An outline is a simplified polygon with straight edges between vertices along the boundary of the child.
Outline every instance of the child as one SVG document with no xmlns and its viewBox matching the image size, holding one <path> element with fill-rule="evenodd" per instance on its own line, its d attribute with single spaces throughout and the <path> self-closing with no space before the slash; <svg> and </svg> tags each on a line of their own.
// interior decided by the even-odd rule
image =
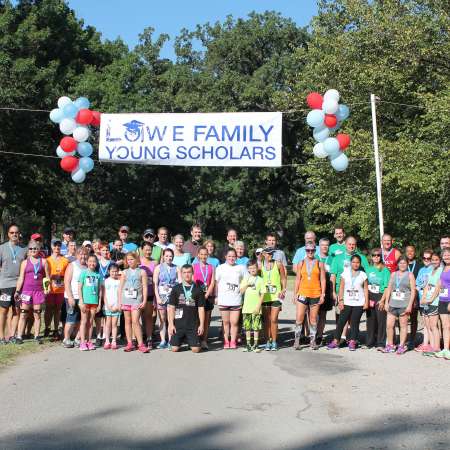
<svg viewBox="0 0 450 450">
<path fill-rule="evenodd" d="M 123 271 L 121 275 L 118 296 L 118 301 L 121 308 L 124 313 L 125 329 L 127 340 L 127 345 L 123 351 L 128 352 L 135 350 L 132 341 L 132 330 L 138 342 L 138 350 L 143 353 L 148 353 L 149 349 L 143 342 L 142 331 L 140 321 L 141 312 L 145 307 L 147 296 L 148 284 L 146 271 L 138 267 L 139 263 L 139 256 L 134 252 L 128 252 L 125 257 L 125 264 L 127 268 Z"/>
<path fill-rule="evenodd" d="M 105 289 L 104 307 L 105 323 L 105 338 L 104 349 L 106 350 L 110 349 L 117 350 L 117 325 L 121 312 L 118 303 L 118 291 L 120 283 L 119 274 L 119 268 L 117 264 L 111 263 L 109 266 L 109 277 L 104 281 Z M 112 334 L 112 342 L 110 345 L 110 334 Z"/>
<path fill-rule="evenodd" d="M 81 313 L 80 334 L 81 341 L 80 346 L 81 351 L 95 350 L 95 345 L 91 342 L 92 326 L 95 314 L 100 311 L 101 303 L 104 293 L 104 286 L 101 281 L 99 272 L 97 272 L 98 260 L 95 255 L 89 255 L 87 262 L 87 269 L 81 272 L 79 278 L 78 290 L 79 298 L 79 304 Z"/>
<path fill-rule="evenodd" d="M 250 260 L 247 264 L 249 275 L 242 280 L 240 287 L 240 292 L 244 295 L 243 312 L 243 325 L 246 332 L 246 345 L 245 352 L 249 352 L 253 351 L 257 353 L 262 352 L 258 347 L 259 332 L 262 327 L 262 319 L 261 306 L 263 301 L 265 290 L 263 279 L 258 276 L 258 265 L 256 260 Z M 251 333 L 253 330 L 253 347 L 251 344 Z"/>
</svg>

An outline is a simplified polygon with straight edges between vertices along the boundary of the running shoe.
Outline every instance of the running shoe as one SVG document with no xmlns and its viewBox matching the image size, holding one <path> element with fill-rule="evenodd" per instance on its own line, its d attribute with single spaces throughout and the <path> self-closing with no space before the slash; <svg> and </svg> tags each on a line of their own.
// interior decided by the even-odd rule
<svg viewBox="0 0 450 450">
<path fill-rule="evenodd" d="M 223 348 L 226 349 L 230 349 L 230 342 L 228 341 L 224 341 L 224 343 Z"/>
<path fill-rule="evenodd" d="M 310 346 L 311 350 L 317 350 L 319 349 L 319 345 L 317 344 L 316 340 L 312 338 L 310 341 Z"/>
<path fill-rule="evenodd" d="M 339 348 L 339 346 L 338 342 L 334 339 L 327 345 L 327 349 L 330 350 Z"/>
<path fill-rule="evenodd" d="M 295 350 L 299 350 L 300 348 L 300 336 L 298 335 L 296 335 L 294 340 L 293 349 Z"/>
<path fill-rule="evenodd" d="M 118 348 L 117 344 L 114 340 L 111 344 L 111 350 L 117 350 Z"/>
<path fill-rule="evenodd" d="M 69 339 L 64 339 L 62 343 L 63 347 L 66 348 L 72 348 L 74 347 L 74 343 Z"/>
<path fill-rule="evenodd" d="M 271 345 L 271 351 L 278 351 L 278 346 L 276 341 L 273 341 Z"/>
<path fill-rule="evenodd" d="M 357 348 L 357 344 L 355 340 L 350 340 L 348 345 L 349 351 L 355 351 Z"/>
<path fill-rule="evenodd" d="M 421 344 L 415 348 L 414 351 L 419 352 L 429 351 L 428 348 L 430 346 L 423 344 Z"/>
<path fill-rule="evenodd" d="M 341 338 L 339 342 L 339 348 L 343 348 L 343 347 L 347 346 L 347 340 L 343 338 Z"/>
<path fill-rule="evenodd" d="M 166 349 L 167 347 L 167 345 L 165 341 L 161 341 L 157 347 L 159 349 Z M 132 345 L 131 343 L 130 345 Z"/>
<path fill-rule="evenodd" d="M 108 341 L 108 343 L 105 342 L 104 346 L 103 344 L 103 349 L 106 350 L 107 350 L 111 349 L 111 345 Z"/>
<path fill-rule="evenodd" d="M 252 351 L 256 353 L 261 353 L 262 351 L 263 350 L 256 345 L 252 347 Z"/>
<path fill-rule="evenodd" d="M 148 348 L 145 344 L 141 343 L 143 344 L 139 345 L 138 350 L 139 352 L 144 353 L 149 353 L 149 349 Z"/>
<path fill-rule="evenodd" d="M 151 338 L 147 338 L 146 343 L 148 350 L 152 350 L 153 348 L 153 342 Z"/>
<path fill-rule="evenodd" d="M 42 336 L 38 336 L 40 335 L 34 337 L 34 342 L 36 342 L 36 343 L 41 345 L 42 343 L 43 345 L 43 340 Z"/>
<path fill-rule="evenodd" d="M 271 342 L 269 341 L 267 341 L 264 348 L 266 352 L 267 351 L 271 351 Z"/>
<path fill-rule="evenodd" d="M 384 353 L 395 353 L 396 349 L 397 348 L 393 345 L 387 344 L 383 350 L 381 351 Z"/>
<path fill-rule="evenodd" d="M 14 336 L 10 336 L 8 340 L 5 339 L 6 342 L 4 343 L 9 344 L 7 343 L 15 344 L 16 342 L 16 337 Z"/>
<path fill-rule="evenodd" d="M 85 342 L 81 342 L 79 347 L 80 351 L 89 351 L 89 349 L 86 343 Z"/>
<path fill-rule="evenodd" d="M 15 343 L 19 345 L 23 344 L 23 339 L 20 337 L 16 337 L 16 341 Z"/>
<path fill-rule="evenodd" d="M 166 346 L 167 350 L 171 351 L 172 349 L 172 345 L 169 343 L 168 342 Z"/>
<path fill-rule="evenodd" d="M 432 350 L 428 350 L 426 351 L 422 351 L 422 355 L 425 356 L 429 357 L 434 356 L 435 356 L 437 352 Z"/>
<path fill-rule="evenodd" d="M 446 358 L 446 355 L 450 353 L 448 350 L 442 349 L 444 350 L 439 351 L 434 354 L 435 357 L 440 358 Z"/>
<path fill-rule="evenodd" d="M 237 342 L 235 341 L 230 341 L 229 346 L 230 349 L 237 349 Z"/>
<path fill-rule="evenodd" d="M 96 348 L 96 347 L 93 342 L 89 341 L 88 340 L 87 345 L 88 348 L 91 352 L 91 350 L 95 350 Z"/>
<path fill-rule="evenodd" d="M 446 360 L 450 360 L 450 351 L 448 350 L 447 350 L 444 356 L 444 357 Z"/>
<path fill-rule="evenodd" d="M 132 342 L 128 342 L 125 348 L 124 347 L 124 352 L 130 352 L 135 350 L 135 347 Z"/>
<path fill-rule="evenodd" d="M 399 355 L 401 355 L 407 352 L 408 351 L 408 347 L 403 345 L 399 345 L 397 348 L 396 354 Z"/>
<path fill-rule="evenodd" d="M 50 329 L 49 328 L 45 328 L 44 333 L 44 337 L 49 337 L 50 333 Z"/>
<path fill-rule="evenodd" d="M 81 341 L 79 339 L 75 339 L 74 342 L 74 346 L 78 348 L 80 347 Z"/>
<path fill-rule="evenodd" d="M 202 341 L 201 344 L 201 349 L 203 350 L 207 350 L 209 349 L 207 341 Z"/>
<path fill-rule="evenodd" d="M 246 345 L 243 350 L 243 352 L 251 352 L 253 351 L 253 347 L 249 344 L 246 344 Z"/>
<path fill-rule="evenodd" d="M 96 347 L 101 347 L 102 345 L 102 339 L 98 337 L 97 336 L 95 343 Z"/>
<path fill-rule="evenodd" d="M 11 343 L 11 337 L 9 341 L 4 338 L 3 338 L 1 339 L 0 340 L 0 345 L 7 345 L 10 341 Z"/>
</svg>

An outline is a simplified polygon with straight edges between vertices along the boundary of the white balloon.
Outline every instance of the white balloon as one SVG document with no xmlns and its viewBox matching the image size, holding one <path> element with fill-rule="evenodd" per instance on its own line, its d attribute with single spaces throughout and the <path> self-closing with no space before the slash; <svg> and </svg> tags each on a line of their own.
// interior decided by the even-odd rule
<svg viewBox="0 0 450 450">
<path fill-rule="evenodd" d="M 77 126 L 73 131 L 73 137 L 76 141 L 80 142 L 84 142 L 85 141 L 89 138 L 90 134 L 88 127 L 82 126 Z"/>
<path fill-rule="evenodd" d="M 77 169 L 71 172 L 71 176 L 72 180 L 76 183 L 81 183 L 85 180 L 86 176 L 86 175 L 85 171 L 80 168 L 77 168 Z"/>
<path fill-rule="evenodd" d="M 57 103 L 59 108 L 61 109 L 66 105 L 70 103 L 72 103 L 72 101 L 69 97 L 65 96 L 63 96 L 59 98 Z"/>
<path fill-rule="evenodd" d="M 69 152 L 65 152 L 59 145 L 56 150 L 56 153 L 58 157 L 62 158 L 68 156 L 74 156 L 76 152 L 76 151 Z"/>
<path fill-rule="evenodd" d="M 76 121 L 74 119 L 64 118 L 59 125 L 60 130 L 63 134 L 68 135 L 72 134 L 75 129 L 77 125 Z"/>
<path fill-rule="evenodd" d="M 318 158 L 326 158 L 328 155 L 325 151 L 323 147 L 323 143 L 319 142 L 320 143 L 315 144 L 313 150 L 313 154 Z"/>
<path fill-rule="evenodd" d="M 337 102 L 339 102 L 340 96 L 339 92 L 335 89 L 331 89 L 326 91 L 323 98 L 324 98 L 324 102 L 326 100 L 334 100 Z"/>
<path fill-rule="evenodd" d="M 338 156 L 337 156 L 332 159 L 331 160 L 331 164 L 334 169 L 339 172 L 345 171 L 347 168 L 349 164 L 349 162 L 348 158 L 344 153 L 340 152 L 339 152 Z"/>
<path fill-rule="evenodd" d="M 335 114 L 338 110 L 339 106 L 337 101 L 334 99 L 330 99 L 324 100 L 322 108 L 325 113 L 328 114 Z"/>
</svg>

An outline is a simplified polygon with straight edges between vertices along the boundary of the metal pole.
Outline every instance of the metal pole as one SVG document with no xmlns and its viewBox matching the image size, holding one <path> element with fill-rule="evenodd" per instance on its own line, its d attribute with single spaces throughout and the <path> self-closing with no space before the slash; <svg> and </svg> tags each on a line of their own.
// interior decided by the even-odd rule
<svg viewBox="0 0 450 450">
<path fill-rule="evenodd" d="M 381 175 L 379 155 L 378 142 L 377 128 L 376 113 L 376 101 L 377 97 L 373 94 L 370 95 L 372 117 L 373 133 L 373 141 L 375 164 L 376 176 L 377 192 L 378 214 L 379 223 L 380 241 L 381 242 L 384 231 L 383 209 L 382 202 L 382 196 Z"/>
</svg>

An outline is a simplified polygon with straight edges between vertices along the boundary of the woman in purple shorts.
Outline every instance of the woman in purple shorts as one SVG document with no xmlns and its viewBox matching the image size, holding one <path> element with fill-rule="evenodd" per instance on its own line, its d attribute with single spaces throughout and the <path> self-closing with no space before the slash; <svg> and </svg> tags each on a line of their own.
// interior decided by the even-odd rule
<svg viewBox="0 0 450 450">
<path fill-rule="evenodd" d="M 153 274 L 157 263 L 153 260 L 151 260 L 151 256 L 153 247 L 151 243 L 145 241 L 141 246 L 142 255 L 140 258 L 140 263 L 139 267 L 145 271 L 147 275 L 147 281 L 148 283 L 146 305 L 143 313 L 143 317 L 145 325 L 146 337 L 146 344 L 149 350 L 153 348 L 152 344 L 153 326 L 154 326 L 153 319 L 153 313 L 157 306 L 154 291 Z"/>
<path fill-rule="evenodd" d="M 49 272 L 47 260 L 38 256 L 40 251 L 40 243 L 32 240 L 28 245 L 29 257 L 21 263 L 20 272 L 16 287 L 16 292 L 15 297 L 18 302 L 20 299 L 20 316 L 16 341 L 19 344 L 23 343 L 22 335 L 23 335 L 29 311 L 32 307 L 34 316 L 34 338 L 38 343 L 42 343 L 42 339 L 39 335 L 41 320 L 42 305 L 45 301 L 44 282 L 44 278 L 49 279 Z"/>
</svg>

